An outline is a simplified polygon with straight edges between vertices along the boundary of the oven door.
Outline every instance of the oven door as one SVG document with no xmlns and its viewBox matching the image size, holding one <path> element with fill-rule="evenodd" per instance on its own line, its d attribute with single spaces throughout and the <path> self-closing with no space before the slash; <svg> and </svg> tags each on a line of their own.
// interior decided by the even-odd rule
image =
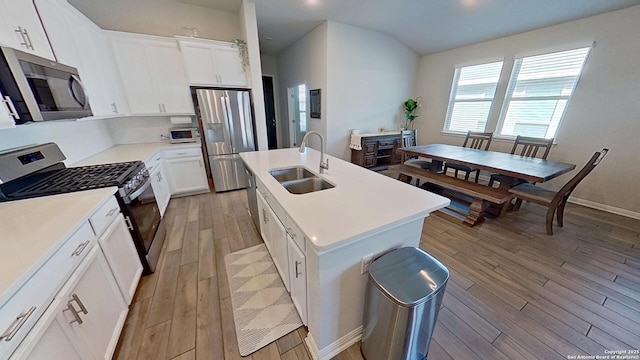
<svg viewBox="0 0 640 360">
<path fill-rule="evenodd" d="M 136 245 L 139 251 L 143 251 L 145 256 L 149 253 L 150 248 L 152 247 L 155 236 L 160 224 L 161 216 L 157 205 L 156 198 L 151 185 L 151 181 L 149 178 L 140 188 L 130 195 L 124 198 L 124 203 L 126 215 L 128 216 L 134 237 L 134 241 L 138 242 Z"/>
</svg>

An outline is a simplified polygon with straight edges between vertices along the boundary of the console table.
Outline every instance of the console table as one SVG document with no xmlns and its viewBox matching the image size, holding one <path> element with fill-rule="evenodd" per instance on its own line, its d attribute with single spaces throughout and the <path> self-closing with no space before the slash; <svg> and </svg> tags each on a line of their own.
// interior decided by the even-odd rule
<svg viewBox="0 0 640 360">
<path fill-rule="evenodd" d="M 359 134 L 352 134 L 350 143 L 351 153 L 351 162 L 360 166 L 374 170 L 379 167 L 385 167 L 391 165 L 400 164 L 402 161 L 402 154 L 396 150 L 402 147 L 403 145 L 401 132 L 387 132 L 383 133 Z"/>
</svg>

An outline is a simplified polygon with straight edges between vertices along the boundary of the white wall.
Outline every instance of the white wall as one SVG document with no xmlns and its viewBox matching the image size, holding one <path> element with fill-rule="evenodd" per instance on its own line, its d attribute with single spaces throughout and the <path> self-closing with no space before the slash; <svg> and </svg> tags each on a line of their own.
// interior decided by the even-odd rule
<svg viewBox="0 0 640 360">
<path fill-rule="evenodd" d="M 327 104 L 327 133 L 328 153 L 349 161 L 351 152 L 348 148 L 350 129 L 358 129 L 362 132 L 377 132 L 380 127 L 396 132 L 402 124 L 403 113 L 400 106 L 406 99 L 414 96 L 412 92 L 418 69 L 418 55 L 401 43 L 387 35 L 369 30 L 336 22 L 330 21 L 328 27 L 327 89 L 323 94 L 323 99 Z"/>
<path fill-rule="evenodd" d="M 277 56 L 277 66 L 279 78 L 278 96 L 280 100 L 280 118 L 288 124 L 289 120 L 287 109 L 287 88 L 303 83 L 307 83 L 307 89 L 322 89 L 323 96 L 327 91 L 327 23 L 325 22 L 317 27 Z M 307 119 L 307 129 L 317 131 L 326 135 L 327 101 L 321 101 L 321 119 Z M 284 126 L 283 147 L 290 147 L 288 126 Z M 318 143 L 314 137 L 309 144 L 312 148 L 319 149 Z"/>
<path fill-rule="evenodd" d="M 69 165 L 102 151 L 114 145 L 110 132 L 109 123 L 105 120 L 96 120 L 94 121 L 52 121 L 33 123 L 25 125 L 20 125 L 15 128 L 0 131 L 0 151 L 21 146 L 51 142 L 56 142 L 67 158 L 65 163 Z"/>
<path fill-rule="evenodd" d="M 277 73 L 277 61 L 276 57 L 271 55 L 261 54 L 260 57 L 261 61 L 261 65 L 263 74 L 274 75 L 278 74 Z"/>
<path fill-rule="evenodd" d="M 198 37 L 226 41 L 241 37 L 238 13 L 223 11 L 210 8 L 182 3 L 174 1 L 140 0 L 132 1 L 122 4 L 113 4 L 109 1 L 89 1 L 71 0 L 70 3 L 76 7 L 99 26 L 104 29 L 147 34 L 163 36 L 188 35 L 182 27 L 194 27 L 198 29 Z M 141 18 L 140 14 L 145 14 Z"/>
<path fill-rule="evenodd" d="M 264 101 L 264 95 L 262 81 L 262 74 L 259 48 L 259 44 L 255 6 L 253 2 L 243 0 L 239 14 L 242 38 L 246 41 L 247 45 L 250 67 L 250 72 L 251 90 L 254 112 L 255 129 L 256 133 L 258 150 L 267 150 L 268 146 L 266 124 L 266 119 Z"/>
<path fill-rule="evenodd" d="M 424 105 L 419 111 L 419 117 L 415 122 L 419 132 L 419 143 L 440 143 L 461 144 L 463 138 L 441 134 L 445 117 L 454 69 L 456 65 L 504 57 L 507 72 L 511 71 L 514 55 L 538 50 L 551 49 L 579 43 L 595 41 L 595 46 L 590 54 L 582 75 L 557 135 L 557 146 L 550 151 L 549 159 L 572 163 L 581 167 L 595 151 L 607 146 L 611 151 L 600 165 L 579 186 L 574 193 L 574 197 L 587 201 L 590 205 L 633 216 L 640 216 L 640 195 L 634 187 L 640 177 L 640 169 L 637 165 L 640 152 L 638 137 L 640 133 L 640 102 L 638 98 L 640 94 L 640 20 L 640 5 L 629 8 L 579 20 L 427 56 L 421 58 L 415 95 L 424 97 Z M 551 180 L 547 186 L 558 190 L 573 174 Z M 490 149 L 508 152 L 512 143 L 495 141 Z M 493 113 L 487 130 L 492 130 L 499 114 Z M 502 77 L 498 92 L 506 86 L 508 75 Z"/>
</svg>

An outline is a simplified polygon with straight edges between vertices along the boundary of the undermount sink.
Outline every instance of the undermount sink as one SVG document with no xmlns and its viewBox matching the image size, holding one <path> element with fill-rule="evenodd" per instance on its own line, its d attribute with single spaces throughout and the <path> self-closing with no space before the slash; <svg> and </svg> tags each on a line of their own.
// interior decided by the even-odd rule
<svg viewBox="0 0 640 360">
<path fill-rule="evenodd" d="M 308 178 L 313 178 L 317 176 L 305 168 L 301 167 L 291 167 L 293 168 L 276 169 L 268 171 L 278 182 L 282 183 L 288 181 L 303 179 Z"/>
<path fill-rule="evenodd" d="M 314 177 L 312 178 L 307 178 L 296 180 L 287 181 L 281 183 L 290 193 L 295 194 L 304 194 L 317 191 L 328 189 L 335 187 L 334 185 L 318 177 Z"/>
<path fill-rule="evenodd" d="M 335 187 L 336 186 L 325 180 L 303 167 L 290 167 L 292 168 L 273 169 L 268 172 L 286 189 L 293 194 L 303 194 L 328 189 Z"/>
</svg>

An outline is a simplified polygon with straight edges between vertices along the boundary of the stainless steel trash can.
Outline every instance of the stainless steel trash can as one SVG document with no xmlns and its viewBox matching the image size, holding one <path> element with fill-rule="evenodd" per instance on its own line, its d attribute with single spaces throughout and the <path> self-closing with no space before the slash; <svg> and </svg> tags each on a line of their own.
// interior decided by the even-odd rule
<svg viewBox="0 0 640 360">
<path fill-rule="evenodd" d="M 389 252 L 373 262 L 369 268 L 369 279 L 366 290 L 363 336 L 361 351 L 366 360 L 417 360 L 426 358 L 430 341 L 449 276 L 449 271 L 444 265 L 421 249 L 406 247 Z"/>
</svg>

